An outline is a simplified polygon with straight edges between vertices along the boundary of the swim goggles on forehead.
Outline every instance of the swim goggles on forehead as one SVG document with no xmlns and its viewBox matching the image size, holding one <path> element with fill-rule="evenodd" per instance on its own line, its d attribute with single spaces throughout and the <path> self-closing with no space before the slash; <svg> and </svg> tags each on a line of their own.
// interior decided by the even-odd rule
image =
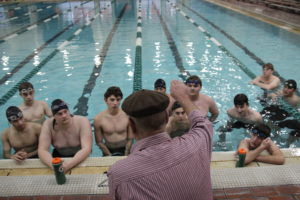
<svg viewBox="0 0 300 200">
<path fill-rule="evenodd" d="M 10 121 L 15 121 L 23 117 L 23 116 L 22 112 L 18 112 L 17 114 L 14 114 L 6 118 Z"/>
<path fill-rule="evenodd" d="M 258 129 L 254 129 L 253 128 L 252 133 L 257 135 L 262 138 L 264 138 L 264 139 L 268 137 L 268 136 L 259 130 Z"/>
<path fill-rule="evenodd" d="M 65 102 L 61 102 L 61 103 L 57 105 L 54 105 L 50 108 L 53 110 L 58 110 L 63 109 L 67 107 L 67 104 Z"/>
<path fill-rule="evenodd" d="M 290 89 L 293 89 L 294 87 L 295 86 L 291 83 L 286 82 L 285 85 L 286 86 Z"/>
<path fill-rule="evenodd" d="M 20 91 L 22 94 L 27 93 L 32 93 L 33 92 L 33 88 L 29 88 L 27 89 L 23 89 Z"/>
<path fill-rule="evenodd" d="M 199 84 L 201 83 L 197 80 L 188 80 L 187 79 L 186 84 Z"/>
</svg>

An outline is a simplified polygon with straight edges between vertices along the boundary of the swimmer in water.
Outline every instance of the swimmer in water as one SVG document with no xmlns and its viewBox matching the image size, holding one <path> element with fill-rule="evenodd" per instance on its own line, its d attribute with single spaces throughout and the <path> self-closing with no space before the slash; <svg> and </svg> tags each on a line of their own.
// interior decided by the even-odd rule
<svg viewBox="0 0 300 200">
<path fill-rule="evenodd" d="M 52 114 L 46 102 L 42 101 L 39 101 L 34 99 L 34 95 L 35 91 L 32 84 L 28 82 L 24 82 L 20 84 L 19 89 L 19 94 L 23 99 L 23 103 L 18 107 L 22 110 L 24 117 L 25 121 L 33 122 L 41 124 L 46 120 L 45 116 L 50 117 L 52 117 Z"/>
<path fill-rule="evenodd" d="M 87 118 L 82 116 L 76 115 L 71 115 L 67 105 L 65 102 L 59 99 L 57 99 L 52 102 L 51 109 L 54 117 L 48 119 L 44 122 L 39 140 L 38 154 L 41 160 L 48 166 L 52 169 L 52 161 L 51 163 L 53 157 L 72 157 L 72 159 L 63 162 L 63 166 L 64 172 L 68 172 L 71 169 L 76 166 L 87 158 L 91 152 L 92 148 L 92 133 L 90 124 Z M 54 148 L 52 155 L 48 152 L 51 144 Z"/>
<path fill-rule="evenodd" d="M 6 111 L 6 115 L 8 120 L 12 127 L 5 129 L 2 135 L 3 151 L 4 158 L 12 159 L 18 162 L 21 162 L 28 158 L 38 158 L 37 153 L 39 137 L 41 130 L 41 125 L 36 123 L 28 122 L 25 121 L 22 111 L 18 107 L 14 106 L 10 106 Z M 12 148 L 16 152 L 11 153 Z"/>
</svg>

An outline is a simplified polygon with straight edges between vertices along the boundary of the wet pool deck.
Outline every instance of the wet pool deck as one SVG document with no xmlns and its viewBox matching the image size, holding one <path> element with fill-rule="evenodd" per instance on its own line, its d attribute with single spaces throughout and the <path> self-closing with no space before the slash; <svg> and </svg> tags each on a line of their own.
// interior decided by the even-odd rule
<svg viewBox="0 0 300 200">
<path fill-rule="evenodd" d="M 99 183 L 106 179 L 106 175 L 102 173 L 107 171 L 110 166 L 119 159 L 123 159 L 124 157 L 104 157 L 99 158 L 91 157 L 82 163 L 68 174 L 66 184 L 62 185 L 57 185 L 52 171 L 43 164 L 38 159 L 34 159 L 26 161 L 21 165 L 16 165 L 14 161 L 10 160 L 0 160 L 0 200 L 25 199 L 58 199 L 62 200 L 69 199 L 109 199 L 107 182 L 104 182 L 102 186 L 98 187 Z M 300 149 L 283 149 L 284 155 L 286 159 L 285 165 L 278 166 L 255 162 L 243 168 L 235 168 L 235 163 L 234 152 L 213 152 L 211 164 L 211 169 L 212 185 L 214 192 L 214 199 L 241 199 L 245 200 L 256 199 L 283 199 L 300 200 Z"/>
</svg>

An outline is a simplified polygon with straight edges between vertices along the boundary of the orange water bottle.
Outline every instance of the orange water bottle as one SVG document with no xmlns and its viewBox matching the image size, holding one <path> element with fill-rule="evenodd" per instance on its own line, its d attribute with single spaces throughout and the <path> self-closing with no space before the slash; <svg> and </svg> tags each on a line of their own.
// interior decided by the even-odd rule
<svg viewBox="0 0 300 200">
<path fill-rule="evenodd" d="M 57 157 L 52 159 L 52 163 L 55 174 L 57 184 L 61 184 L 60 185 L 65 183 L 66 182 L 66 178 L 62 167 L 60 166 L 62 166 L 62 162 L 61 158 Z"/>
<path fill-rule="evenodd" d="M 238 151 L 238 156 L 239 158 L 237 162 L 236 163 L 236 167 L 244 167 L 245 165 L 246 150 L 244 148 L 240 148 Z"/>
</svg>

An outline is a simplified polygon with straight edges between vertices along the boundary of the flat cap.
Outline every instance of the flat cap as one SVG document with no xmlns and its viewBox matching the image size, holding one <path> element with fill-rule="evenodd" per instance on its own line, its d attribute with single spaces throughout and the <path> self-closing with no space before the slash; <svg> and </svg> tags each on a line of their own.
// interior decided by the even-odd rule
<svg viewBox="0 0 300 200">
<path fill-rule="evenodd" d="M 166 95 L 156 91 L 148 90 L 142 89 L 144 90 L 137 91 L 132 94 L 125 99 L 122 105 L 122 108 L 125 113 L 130 116 L 140 118 L 144 117 L 164 111 L 168 106 L 169 104 L 169 97 Z"/>
</svg>

